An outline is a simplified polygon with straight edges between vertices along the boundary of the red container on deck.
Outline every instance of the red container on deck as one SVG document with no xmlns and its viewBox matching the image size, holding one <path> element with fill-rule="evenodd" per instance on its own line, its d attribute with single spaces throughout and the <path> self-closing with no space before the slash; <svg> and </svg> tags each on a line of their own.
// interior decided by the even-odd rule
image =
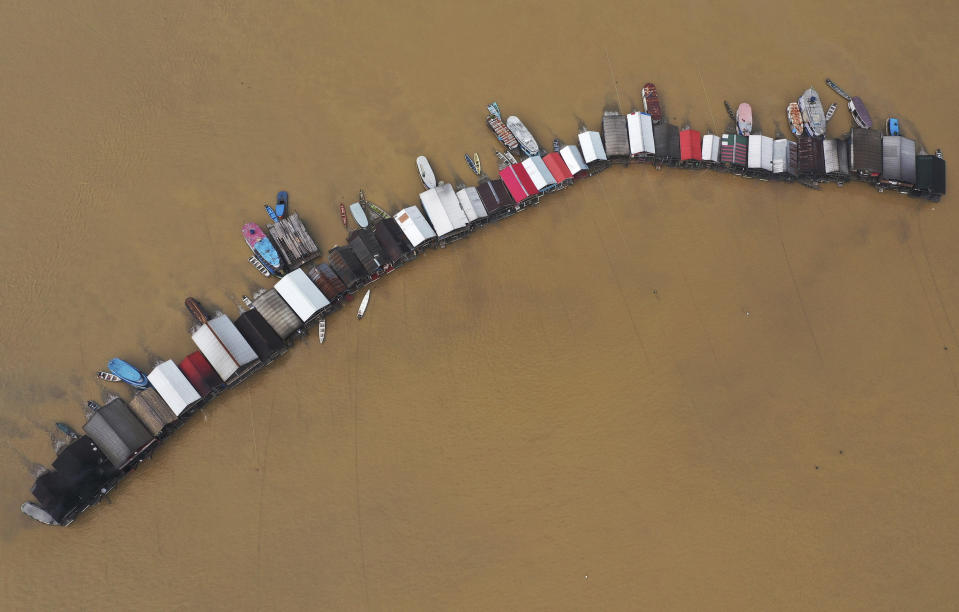
<svg viewBox="0 0 959 612">
<path fill-rule="evenodd" d="M 210 363 L 201 352 L 197 351 L 190 354 L 179 363 L 179 367 L 189 381 L 201 396 L 204 397 L 210 394 L 214 388 L 220 386 L 223 382 Z"/>
</svg>

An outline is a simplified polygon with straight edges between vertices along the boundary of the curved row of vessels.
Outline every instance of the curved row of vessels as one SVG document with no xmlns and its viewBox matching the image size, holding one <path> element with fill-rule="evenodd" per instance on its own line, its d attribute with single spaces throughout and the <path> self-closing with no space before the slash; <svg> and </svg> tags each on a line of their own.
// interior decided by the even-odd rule
<svg viewBox="0 0 959 612">
<path fill-rule="evenodd" d="M 656 87 L 648 82 L 642 89 L 644 112 L 605 111 L 600 132 L 582 128 L 576 145 L 553 140 L 552 152 L 544 152 L 531 132 L 515 115 L 502 122 L 498 104 L 489 104 L 487 123 L 508 150 L 499 152 L 498 177 L 483 176 L 476 186 L 452 185 L 438 180 L 424 157 L 416 163 L 425 187 L 418 202 L 389 214 L 361 196 L 353 214 L 360 226 L 348 234 L 345 244 L 328 249 L 326 262 L 315 263 L 321 254 L 295 213 L 290 212 L 287 192 L 278 193 L 276 209 L 266 208 L 274 223 L 265 231 L 255 224 L 243 225 L 243 235 L 258 262 L 278 279 L 273 286 L 244 299 L 245 309 L 233 320 L 220 312 L 209 319 L 194 299 L 185 303 L 197 322 L 190 336 L 197 349 L 178 361 L 160 361 L 147 374 L 120 358 L 110 362 L 109 371 L 97 374 L 103 382 L 126 381 L 135 391 L 127 400 L 114 396 L 104 406 L 93 405 L 80 435 L 63 422 L 57 425 L 73 439 L 59 449 L 51 469 L 37 476 L 32 491 L 35 501 L 23 503 L 23 513 L 49 525 L 66 525 L 109 492 L 203 405 L 277 359 L 314 323 L 326 329 L 326 318 L 364 287 L 416 259 L 425 250 L 448 245 L 491 222 L 501 220 L 539 203 L 544 194 L 563 189 L 607 168 L 614 162 L 648 161 L 660 167 L 713 168 L 753 177 L 810 183 L 856 179 L 937 201 L 945 192 L 945 162 L 940 154 L 928 155 L 889 123 L 889 134 L 858 125 L 841 138 L 826 138 L 823 105 L 811 87 L 786 110 L 797 139 L 773 138 L 752 132 L 752 108 L 728 109 L 738 129 L 750 124 L 746 133 L 703 134 L 688 127 L 683 129 L 666 122 Z M 339 204 L 343 223 L 347 225 L 346 206 Z M 370 298 L 366 293 L 360 315 Z"/>
</svg>

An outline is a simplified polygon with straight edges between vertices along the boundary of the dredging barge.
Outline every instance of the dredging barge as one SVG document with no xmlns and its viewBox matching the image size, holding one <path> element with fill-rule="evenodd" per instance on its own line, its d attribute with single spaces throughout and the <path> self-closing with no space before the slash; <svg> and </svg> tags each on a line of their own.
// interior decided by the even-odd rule
<svg viewBox="0 0 959 612">
<path fill-rule="evenodd" d="M 388 215 L 375 206 L 377 222 L 349 233 L 346 244 L 328 250 L 328 262 L 316 263 L 322 254 L 296 214 L 267 227 L 282 257 L 285 275 L 272 286 L 244 299 L 249 308 L 232 320 L 222 313 L 208 319 L 194 299 L 186 304 L 199 322 L 190 335 L 197 348 L 178 363 L 169 360 L 159 363 L 146 375 L 150 385 L 135 392 L 128 402 L 116 396 L 89 416 L 81 434 L 59 451 L 50 469 L 36 478 L 32 490 L 35 501 L 25 502 L 20 509 L 30 517 L 50 525 L 69 525 L 85 510 L 100 501 L 202 407 L 283 356 L 308 329 L 338 309 L 358 291 L 417 258 L 424 250 L 444 247 L 480 228 L 538 204 L 543 195 L 568 187 L 615 164 L 716 170 L 749 178 L 795 182 L 815 187 L 822 183 L 856 180 L 873 185 L 879 191 L 891 190 L 936 202 L 946 193 L 946 167 L 941 152 L 930 156 L 910 138 L 857 126 L 838 139 L 811 135 L 809 130 L 794 129 L 797 139 L 771 138 L 760 133 L 715 135 L 677 126 L 647 112 L 621 113 L 608 109 L 601 116 L 602 134 L 582 126 L 576 146 L 554 142 L 554 152 L 530 152 L 523 159 L 516 140 L 497 130 L 496 135 L 507 147 L 497 178 L 483 177 L 477 185 L 453 187 L 443 182 L 419 194 L 420 206 L 412 205 Z M 487 120 L 499 118 L 499 105 L 492 103 Z"/>
</svg>

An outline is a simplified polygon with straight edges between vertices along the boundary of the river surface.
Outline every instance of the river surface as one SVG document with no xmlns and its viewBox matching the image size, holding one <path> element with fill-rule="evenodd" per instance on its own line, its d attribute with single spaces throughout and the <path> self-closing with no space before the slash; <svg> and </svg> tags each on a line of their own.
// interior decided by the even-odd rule
<svg viewBox="0 0 959 612">
<path fill-rule="evenodd" d="M 496 168 L 484 108 L 490 99 L 522 118 L 544 145 L 557 136 L 573 143 L 579 120 L 597 128 L 605 105 L 638 106 L 643 82 L 656 82 L 669 119 L 720 133 L 728 123 L 721 101 L 749 101 L 762 132 L 788 131 L 783 108 L 813 84 L 827 103 L 841 100 L 822 83 L 827 76 L 867 102 L 873 118 L 901 117 L 904 133 L 959 164 L 954 113 L 959 67 L 956 5 L 932 3 L 755 3 L 660 2 L 647 7 L 616 2 L 362 4 L 358 3 L 6 2 L 0 5 L 0 191 L 7 228 L 0 328 L 0 600 L 4 609 L 655 610 L 945 610 L 959 601 L 959 444 L 959 214 L 950 195 L 934 206 L 858 184 L 814 190 L 705 172 L 618 167 L 545 199 L 539 207 L 422 257 L 376 285 L 366 319 L 357 322 L 352 306 L 330 317 L 325 345 L 310 336 L 267 370 L 208 406 L 100 505 L 65 530 L 40 526 L 17 511 L 32 483 L 28 465 L 53 461 L 49 434 L 58 419 L 81 428 L 84 402 L 129 390 L 101 384 L 92 375 L 116 355 L 143 367 L 193 351 L 186 295 L 235 316 L 240 296 L 271 284 L 250 268 L 239 228 L 246 221 L 267 222 L 261 206 L 283 188 L 324 250 L 345 240 L 336 204 L 353 201 L 359 188 L 388 211 L 415 202 L 420 189 L 413 158 L 425 153 L 443 181 L 472 180 L 462 155 L 478 150 L 488 171 Z M 850 116 L 841 105 L 829 134 L 846 132 Z"/>
</svg>

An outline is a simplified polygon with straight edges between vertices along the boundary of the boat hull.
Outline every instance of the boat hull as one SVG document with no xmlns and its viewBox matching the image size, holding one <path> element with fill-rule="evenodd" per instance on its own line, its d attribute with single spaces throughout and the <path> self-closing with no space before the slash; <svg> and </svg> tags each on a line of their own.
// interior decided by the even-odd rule
<svg viewBox="0 0 959 612">
<path fill-rule="evenodd" d="M 146 376 L 139 370 L 135 367 L 121 359 L 117 358 L 112 358 L 108 364 L 108 368 L 112 373 L 123 381 L 138 389 L 143 389 L 148 388 L 150 384 Z"/>
<path fill-rule="evenodd" d="M 427 190 L 437 187 L 437 183 L 435 175 L 426 157 L 424 156 L 419 156 L 416 160 L 416 164 L 422 181 Z"/>
<path fill-rule="evenodd" d="M 787 117 L 789 121 L 792 133 L 797 137 L 802 135 L 804 130 L 804 125 L 801 111 L 797 102 L 792 102 L 787 107 Z"/>
<path fill-rule="evenodd" d="M 280 268 L 281 262 L 279 254 L 272 243 L 263 231 L 257 224 L 251 223 L 246 223 L 242 229 L 245 241 L 262 262 L 276 269 Z"/>
<path fill-rule="evenodd" d="M 531 156 L 536 155 L 539 150 L 539 145 L 529 130 L 516 116 L 511 116 L 507 118 L 506 125 L 515 137 L 524 153 Z"/>
<path fill-rule="evenodd" d="M 289 203 L 289 199 L 288 192 L 284 191 L 279 191 L 277 194 L 275 210 L 276 216 L 280 219 L 285 218 L 288 213 Z"/>
<path fill-rule="evenodd" d="M 369 223 L 368 219 L 359 202 L 357 202 L 350 205 L 350 212 L 357 224 L 362 227 L 368 227 Z"/>
<path fill-rule="evenodd" d="M 806 128 L 810 135 L 817 137 L 824 136 L 826 131 L 826 122 L 825 115 L 818 92 L 813 87 L 806 90 L 798 101 Z"/>
<path fill-rule="evenodd" d="M 487 124 L 494 133 L 497 139 L 509 149 L 514 149 L 520 147 L 516 138 L 499 116 L 495 116 L 491 114 L 487 118 Z"/>
<path fill-rule="evenodd" d="M 738 108 L 736 114 L 737 128 L 741 136 L 749 136 L 752 130 L 752 113 L 751 106 L 747 103 L 741 103 Z"/>
<path fill-rule="evenodd" d="M 653 121 L 659 123 L 662 119 L 662 112 L 657 90 L 655 85 L 651 82 L 644 85 L 642 91 L 644 109 L 646 113 L 650 115 Z"/>
<path fill-rule="evenodd" d="M 371 291 L 367 289 L 367 291 L 363 298 L 357 313 L 357 318 L 362 319 L 365 315 L 370 299 Z"/>
</svg>

